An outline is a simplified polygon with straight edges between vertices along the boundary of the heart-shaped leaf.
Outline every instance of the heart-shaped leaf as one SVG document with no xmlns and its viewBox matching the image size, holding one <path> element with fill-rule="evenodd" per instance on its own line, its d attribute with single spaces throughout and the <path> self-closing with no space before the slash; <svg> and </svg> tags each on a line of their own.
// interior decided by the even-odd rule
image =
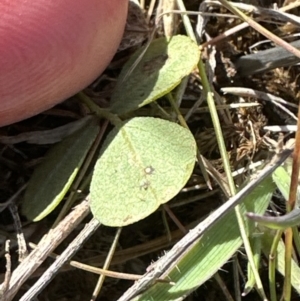
<svg viewBox="0 0 300 301">
<path fill-rule="evenodd" d="M 191 175 L 195 161 L 196 153 L 196 145 L 193 135 L 186 129 L 175 123 L 156 118 L 146 117 L 138 117 L 125 122 L 120 129 L 115 129 L 110 133 L 105 142 L 95 168 L 90 188 L 91 196 L 91 210 L 95 217 L 103 224 L 109 226 L 123 226 L 133 223 L 146 217 L 156 210 L 161 204 L 165 203 L 175 196 L 183 187 Z"/>
<path fill-rule="evenodd" d="M 183 78 L 192 72 L 199 60 L 200 56 L 200 52 L 198 47 L 191 39 L 186 36 L 173 36 L 169 42 L 166 38 L 161 38 L 154 40 L 143 55 L 144 49 L 138 50 L 125 65 L 120 75 L 112 96 L 111 112 L 118 114 L 123 114 L 134 110 L 150 103 L 169 92 L 178 85 Z M 130 71 L 135 63 L 142 56 L 140 62 L 134 67 L 132 73 Z"/>
</svg>

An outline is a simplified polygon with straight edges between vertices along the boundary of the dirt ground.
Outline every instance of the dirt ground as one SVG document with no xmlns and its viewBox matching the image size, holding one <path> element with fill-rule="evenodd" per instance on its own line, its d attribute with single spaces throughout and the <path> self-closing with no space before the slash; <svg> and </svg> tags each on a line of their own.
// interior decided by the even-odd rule
<svg viewBox="0 0 300 301">
<path fill-rule="evenodd" d="M 203 59 L 206 63 L 207 71 L 220 102 L 224 104 L 243 103 L 257 103 L 255 107 L 244 107 L 230 110 L 230 121 L 226 112 L 218 111 L 233 170 L 246 166 L 251 162 L 267 158 L 273 153 L 275 147 L 267 141 L 277 142 L 280 136 L 279 132 L 266 131 L 263 127 L 273 125 L 296 125 L 296 120 L 271 102 L 252 96 L 238 96 L 223 92 L 223 88 L 234 87 L 248 88 L 271 94 L 297 106 L 299 99 L 299 66 L 295 64 L 249 75 L 245 75 L 234 68 L 239 58 L 272 48 L 274 44 L 249 26 L 203 49 Z M 143 274 L 151 263 L 164 254 L 183 234 L 175 225 L 169 217 L 161 209 L 144 220 L 124 228 L 111 264 L 111 270 L 134 274 Z M 0 143 L 0 201 L 5 202 L 29 180 L 35 168 L 52 145 L 48 144 L 40 145 L 23 142 L 10 144 Z M 89 300 L 99 276 L 66 265 L 63 269 L 39 296 L 38 300 L 54 300 L 58 301 L 79 300 Z M 0 136 L 15 136 L 29 132 L 50 130 L 69 123 L 80 118 L 86 114 L 86 110 L 81 102 L 74 96 L 51 110 L 29 119 L 0 129 Z M 201 103 L 188 120 L 188 125 L 195 136 L 202 155 L 206 157 L 220 173 L 224 173 L 211 120 L 205 99 Z M 103 75 L 85 91 L 101 107 L 108 107 L 115 81 L 123 65 L 139 45 L 117 52 L 114 59 Z M 86 264 L 102 267 L 117 229 L 101 227 L 78 252 L 73 259 Z M 215 194 L 181 206 L 172 208 L 174 214 L 187 229 L 221 204 L 224 199 L 222 193 Z M 208 4 L 206 11 L 210 13 L 201 35 L 201 44 L 221 35 L 226 31 L 242 23 L 239 19 L 219 14 L 230 14 L 226 9 L 216 5 Z M 254 13 L 248 11 L 248 15 L 256 19 L 269 30 L 289 42 L 296 40 L 299 29 L 295 24 Z M 58 206 L 49 216 L 37 223 L 28 222 L 24 216 L 20 216 L 26 240 L 36 243 L 47 233 L 62 207 Z M 0 213 L 0 229 L 1 245 L 4 245 L 4 238 L 11 238 L 12 269 L 17 265 L 17 247 L 13 219 L 8 208 Z M 202 95 L 202 86 L 200 78 L 196 70 L 190 77 L 180 108 L 183 114 L 187 113 Z M 116 300 L 132 285 L 132 281 L 106 278 L 98 300 L 108 301 Z M 196 167 L 193 174 L 186 187 L 197 185 L 203 188 L 181 193 L 168 204 L 189 200 L 205 194 L 210 191 L 206 186 L 200 170 Z M 186 299 L 207 301 L 224 300 L 223 292 L 214 280 L 210 280 Z M 53 261 L 50 257 L 32 276 L 23 286 L 14 300 L 19 299 Z M 219 272 L 230 292 L 234 297 L 234 289 L 232 265 L 229 263 Z M 279 8 L 293 1 L 267 1 L 249 0 L 244 2 L 258 7 L 271 8 L 275 5 Z M 92 216 L 88 216 L 74 232 L 55 250 L 59 255 Z M 185 0 L 187 11 L 199 11 L 200 0 Z M 177 17 L 173 26 L 176 33 L 185 34 L 181 18 Z M 1 281 L 3 280 L 6 262 L 2 248 L 0 260 Z M 150 32 L 154 25 L 156 9 L 154 9 L 148 24 Z M 242 300 L 261 300 L 254 291 Z M 170 109 L 167 101 L 163 98 L 157 101 L 165 110 Z M 243 270 L 245 271 L 245 261 L 242 254 L 236 254 Z M 263 262 L 261 274 L 267 280 L 267 269 Z M 159 27 L 154 37 L 164 35 L 163 27 Z M 288 12 L 299 17 L 300 9 L 296 8 Z M 192 25 L 196 28 L 197 16 L 191 14 Z M 167 222 L 172 239 L 167 236 L 165 223 Z M 17 207 L 21 205 L 22 195 L 16 199 Z M 141 110 L 136 114 L 148 114 L 147 108 Z M 145 15 L 149 9 L 150 1 L 146 1 Z M 289 109 L 294 115 L 298 111 L 293 107 Z M 213 182 L 213 189 L 217 189 L 217 184 Z M 150 36 L 144 33 L 143 38 Z M 88 194 L 86 189 L 82 194 Z"/>
</svg>

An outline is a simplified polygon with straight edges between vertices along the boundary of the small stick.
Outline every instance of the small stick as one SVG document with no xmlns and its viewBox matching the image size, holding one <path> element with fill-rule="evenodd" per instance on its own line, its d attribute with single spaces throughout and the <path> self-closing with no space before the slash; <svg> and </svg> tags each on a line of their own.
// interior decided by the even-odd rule
<svg viewBox="0 0 300 301">
<path fill-rule="evenodd" d="M 26 257 L 28 254 L 28 252 L 25 238 L 24 234 L 22 230 L 22 226 L 19 215 L 18 210 L 18 209 L 15 203 L 14 202 L 9 205 L 9 209 L 12 216 L 13 217 L 14 225 L 17 235 L 18 248 L 19 262 L 23 261 Z"/>
<path fill-rule="evenodd" d="M 122 227 L 119 227 L 114 238 L 114 240 L 111 245 L 110 248 L 109 253 L 108 251 L 107 257 L 103 266 L 103 269 L 107 270 L 108 269 L 110 265 L 114 254 L 118 245 L 119 239 L 122 231 Z M 105 275 L 101 274 L 94 289 L 92 296 L 91 301 L 93 301 L 97 299 L 99 295 L 105 279 Z"/>
<path fill-rule="evenodd" d="M 9 252 L 10 246 L 10 240 L 7 240 L 5 244 L 5 251 L 6 265 L 6 269 L 5 274 L 4 281 L 1 288 L 0 293 L 0 298 L 2 298 L 5 294 L 9 287 L 9 283 L 11 278 L 11 257 Z"/>
<path fill-rule="evenodd" d="M 30 289 L 24 294 L 20 301 L 27 301 L 34 300 L 41 291 L 45 288 L 58 272 L 63 265 L 70 260 L 83 244 L 98 228 L 101 225 L 99 221 L 93 218 L 85 227 L 80 233 L 69 245 L 64 251 L 46 271 Z"/>
<path fill-rule="evenodd" d="M 11 301 L 19 289 L 30 276 L 43 262 L 52 251 L 73 231 L 89 213 L 89 204 L 88 200 L 84 200 L 80 205 L 76 206 L 72 212 L 55 228 L 49 231 L 49 232 L 40 242 L 37 248 L 30 253 L 19 265 L 12 274 L 11 280 L 9 284 L 9 288 L 3 296 L 0 296 L 0 301 Z M 1 285 L 0 290 L 4 287 Z"/>
<path fill-rule="evenodd" d="M 77 261 L 72 260 L 67 263 L 68 264 L 72 267 L 80 269 L 89 272 L 99 275 L 103 275 L 107 277 L 118 279 L 128 280 L 135 281 L 140 279 L 143 275 L 125 273 L 114 271 L 96 267 L 82 263 Z M 163 279 L 158 279 L 157 282 L 167 283 L 171 285 L 175 284 L 174 283 Z M 60 255 L 57 254 L 52 252 L 49 256 L 50 257 L 55 259 L 59 258 Z M 30 247 L 34 249 L 37 247 L 34 243 L 29 243 Z"/>
</svg>

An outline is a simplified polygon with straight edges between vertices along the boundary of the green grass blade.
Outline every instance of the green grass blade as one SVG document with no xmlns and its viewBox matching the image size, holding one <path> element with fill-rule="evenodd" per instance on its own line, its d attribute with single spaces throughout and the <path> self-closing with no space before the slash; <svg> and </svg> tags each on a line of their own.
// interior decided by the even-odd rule
<svg viewBox="0 0 300 301">
<path fill-rule="evenodd" d="M 175 268 L 170 271 L 164 278 L 175 282 L 174 287 L 167 284 L 157 283 L 144 293 L 134 299 L 135 301 L 139 300 L 143 301 L 154 300 L 167 300 L 171 301 L 187 295 L 213 276 L 230 258 L 238 249 L 243 244 L 234 210 L 231 210 L 203 235 L 201 239 L 195 244 L 177 264 Z M 268 205 L 275 187 L 270 177 L 265 180 L 251 193 L 247 197 L 241 207 L 242 212 L 252 211 L 260 214 L 264 213 Z M 254 225 L 251 221 L 245 220 L 247 234 L 252 233 Z"/>
</svg>

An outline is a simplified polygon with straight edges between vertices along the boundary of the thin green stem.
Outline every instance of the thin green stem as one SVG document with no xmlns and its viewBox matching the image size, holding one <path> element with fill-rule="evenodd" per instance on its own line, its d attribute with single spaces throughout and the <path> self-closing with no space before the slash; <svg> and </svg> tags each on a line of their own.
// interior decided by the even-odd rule
<svg viewBox="0 0 300 301">
<path fill-rule="evenodd" d="M 169 93 L 168 92 L 167 97 L 172 107 L 176 114 L 180 124 L 184 127 L 189 130 L 189 128 L 185 120 L 176 104 L 174 99 L 171 93 Z M 208 174 L 204 165 L 203 159 L 200 152 L 199 147 L 197 150 L 197 159 L 200 169 L 208 187 L 212 187 L 211 186 L 210 180 Z"/>
<path fill-rule="evenodd" d="M 250 238 L 250 243 L 251 241 L 252 248 L 254 255 L 254 260 L 256 268 L 257 269 L 259 269 L 261 254 L 261 235 L 257 233 L 254 233 Z M 246 282 L 243 294 L 243 296 L 246 296 L 255 286 L 256 282 L 253 271 L 252 270 L 249 262 L 248 261 L 247 274 L 247 282 Z"/>
<path fill-rule="evenodd" d="M 203 86 L 206 93 L 206 97 L 213 125 L 222 160 L 224 169 L 228 182 L 229 189 L 231 194 L 231 196 L 236 194 L 235 184 L 232 177 L 230 164 L 223 135 L 222 130 L 219 119 L 214 100 L 213 93 L 210 87 L 210 85 L 205 72 L 205 68 L 203 63 L 200 59 L 199 65 L 198 63 L 199 74 L 202 81 Z"/>
<path fill-rule="evenodd" d="M 123 228 L 118 228 L 113 242 L 109 251 L 107 255 L 107 257 L 104 264 L 103 269 L 106 270 L 109 268 L 111 262 L 116 249 L 118 244 L 122 229 Z M 93 293 L 93 297 L 97 297 L 98 296 L 104 282 L 106 276 L 103 274 L 101 274 L 99 278 Z"/>
<path fill-rule="evenodd" d="M 179 9 L 181 12 L 181 17 L 183 21 L 185 28 L 186 31 L 188 35 L 192 40 L 196 42 L 196 37 L 194 33 L 193 28 L 191 24 L 190 20 L 186 11 L 186 9 L 183 1 L 181 0 L 177 0 L 177 5 Z"/>
<path fill-rule="evenodd" d="M 122 122 L 120 118 L 116 115 L 110 112 L 106 109 L 101 108 L 97 105 L 86 95 L 82 92 L 81 92 L 77 94 L 80 100 L 86 104 L 90 110 L 96 114 L 99 118 L 104 118 L 108 120 L 114 125 L 119 128 Z"/>
<path fill-rule="evenodd" d="M 251 268 L 253 273 L 259 294 L 263 297 L 264 300 L 267 300 L 266 294 L 265 294 L 263 286 L 258 270 L 256 266 L 255 261 L 251 247 L 247 234 L 245 224 L 244 218 L 243 218 L 240 206 L 235 206 L 235 211 L 239 226 L 240 230 L 241 236 L 242 237 L 245 249 L 248 259 Z"/>
<path fill-rule="evenodd" d="M 271 301 L 277 301 L 276 284 L 275 274 L 276 268 L 276 264 L 277 250 L 279 242 L 282 236 L 283 230 L 278 230 L 276 233 L 275 237 L 274 237 L 269 256 L 269 275 L 270 295 Z"/>
<path fill-rule="evenodd" d="M 235 184 L 232 177 L 230 164 L 225 144 L 223 135 L 214 100 L 213 96 L 213 92 L 210 86 L 208 79 L 206 75 L 205 68 L 202 60 L 199 60 L 198 67 L 199 73 L 205 93 L 215 132 L 222 160 L 224 166 L 224 170 L 228 181 L 229 190 L 231 195 L 227 197 L 235 195 L 236 191 Z M 266 299 L 265 294 L 261 280 L 258 272 L 255 266 L 253 255 L 246 230 L 245 225 L 240 206 L 236 206 L 235 210 L 240 230 L 247 256 L 255 277 L 258 290 L 259 290 L 261 295 Z M 185 27 L 187 32 L 191 39 L 196 40 L 190 21 L 186 13 L 185 5 L 182 0 L 177 0 L 177 4 L 179 8 L 182 12 L 182 16 Z"/>
</svg>

